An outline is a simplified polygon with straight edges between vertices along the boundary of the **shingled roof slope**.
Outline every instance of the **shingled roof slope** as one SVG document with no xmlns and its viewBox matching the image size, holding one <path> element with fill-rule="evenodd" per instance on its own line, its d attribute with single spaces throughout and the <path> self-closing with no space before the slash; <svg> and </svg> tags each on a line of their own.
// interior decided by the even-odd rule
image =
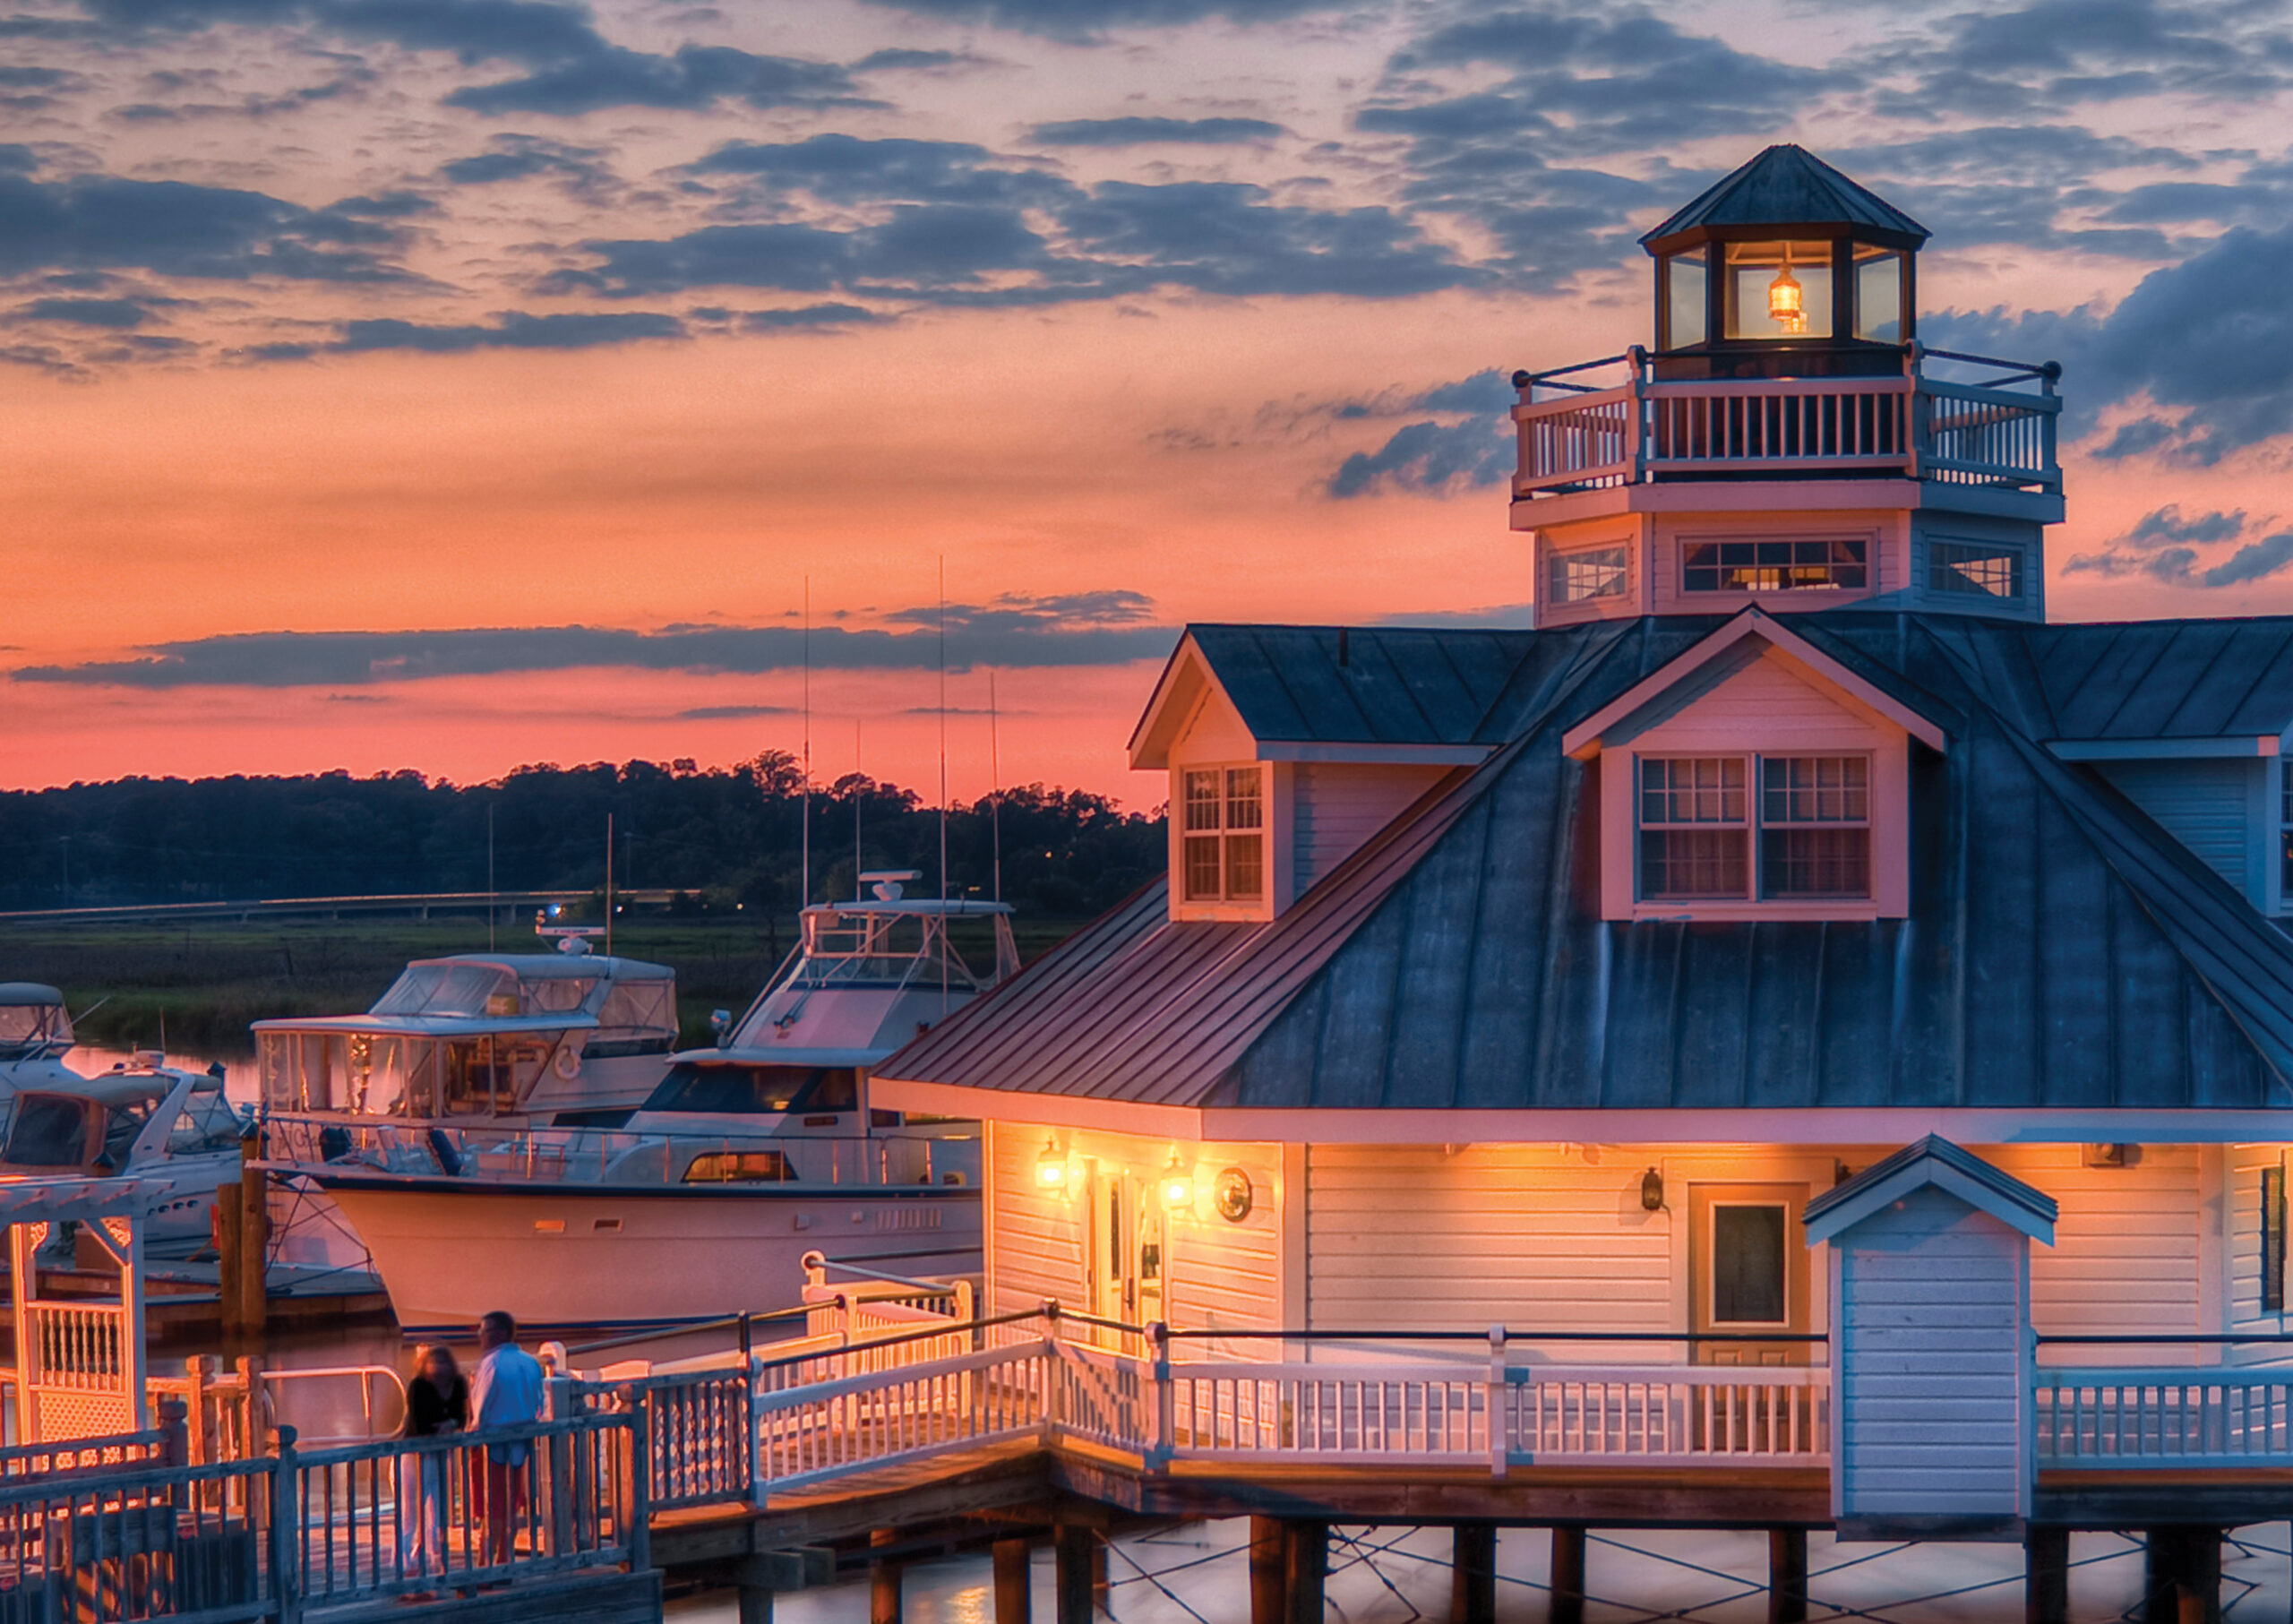
<svg viewBox="0 0 2293 1624">
<path fill-rule="evenodd" d="M 1914 752 L 1913 888 L 1909 918 L 1865 923 L 1602 921 L 1593 915 L 1584 802 L 1593 779 L 1559 748 L 1560 733 L 1722 623 L 1671 617 L 1543 632 L 1489 714 L 1520 718 L 1511 742 L 1482 767 L 1456 774 L 1278 919 L 1264 925 L 1171 924 L 1160 886 L 895 1056 L 884 1076 L 1174 1104 L 1289 1107 L 2261 1106 L 2293 1104 L 2293 941 L 2092 770 L 2057 760 L 2039 741 L 2051 723 L 2041 629 L 1944 617 L 1834 612 L 1793 618 L 1793 631 L 1855 669 L 1876 671 L 1950 717 L 1948 752 Z"/>
</svg>

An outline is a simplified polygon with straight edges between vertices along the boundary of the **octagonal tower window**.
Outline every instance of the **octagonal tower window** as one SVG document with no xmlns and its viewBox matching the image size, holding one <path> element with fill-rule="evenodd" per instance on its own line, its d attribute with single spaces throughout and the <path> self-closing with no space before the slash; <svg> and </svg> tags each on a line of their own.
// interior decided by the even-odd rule
<svg viewBox="0 0 2293 1624">
<path fill-rule="evenodd" d="M 1823 240 L 1729 244 L 1725 247 L 1724 338 L 1734 339 L 1827 339 L 1833 334 L 1832 245 Z"/>
</svg>

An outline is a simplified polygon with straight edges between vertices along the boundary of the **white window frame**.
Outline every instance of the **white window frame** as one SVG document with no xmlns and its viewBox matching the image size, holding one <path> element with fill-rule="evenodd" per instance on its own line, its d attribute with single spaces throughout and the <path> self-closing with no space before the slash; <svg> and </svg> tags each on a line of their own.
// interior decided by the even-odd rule
<svg viewBox="0 0 2293 1624">
<path fill-rule="evenodd" d="M 1238 909 L 1258 914 L 1269 907 L 1274 878 L 1272 843 L 1273 765 L 1263 761 L 1189 763 L 1177 768 L 1172 811 L 1175 903 L 1181 909 Z M 1194 841 L 1215 839 L 1219 878 L 1215 895 L 1197 895 L 1193 889 L 1189 846 Z M 1231 876 L 1234 841 L 1254 838 L 1258 848 L 1258 887 L 1254 892 L 1236 894 Z M 1196 824 L 1191 791 L 1196 775 L 1215 775 L 1217 793 L 1211 805 L 1217 816 L 1215 824 Z M 1242 773 L 1255 776 L 1256 821 L 1246 826 L 1232 821 L 1237 803 L 1236 779 Z"/>
<path fill-rule="evenodd" d="M 1635 544 L 1627 537 L 1547 550 L 1542 599 L 1550 608 L 1582 610 L 1618 602 L 1629 603 L 1634 590 Z M 1585 563 L 1595 554 L 1614 554 L 1619 556 L 1611 589 L 1566 597 L 1559 589 L 1559 579 L 1572 564 Z"/>
<path fill-rule="evenodd" d="M 1704 1244 L 1705 1261 L 1704 1302 L 1708 1307 L 1705 1317 L 1713 1328 L 1730 1331 L 1788 1333 L 1793 1323 L 1793 1271 L 1790 1251 L 1792 1242 L 1791 1206 L 1789 1201 L 1739 1199 L 1711 1201 L 1706 1207 L 1711 1231 Z M 1782 1317 L 1774 1320 L 1722 1320 L 1715 1312 L 1718 1304 L 1717 1267 L 1720 1259 L 1718 1214 L 1731 1209 L 1778 1210 L 1783 1216 L 1783 1250 L 1779 1258 L 1782 1269 L 1781 1293 Z"/>
<path fill-rule="evenodd" d="M 1879 880 L 1878 822 L 1880 777 L 1872 752 L 1800 749 L 1770 753 L 1736 751 L 1694 752 L 1670 750 L 1628 754 L 1633 901 L 1641 906 L 1794 907 L 1811 906 L 1862 907 L 1876 900 Z M 1771 829 L 1859 829 L 1865 831 L 1864 886 L 1859 893 L 1795 892 L 1772 896 L 1768 891 L 1764 837 Z M 1745 842 L 1745 889 L 1739 894 L 1669 895 L 1645 889 L 1645 835 L 1656 831 L 1738 830 Z M 1856 820 L 1767 820 L 1765 779 L 1767 764 L 1792 760 L 1860 760 L 1865 815 Z M 1743 814 L 1737 819 L 1647 821 L 1645 817 L 1645 772 L 1653 762 L 1705 761 L 1742 763 Z"/>
</svg>

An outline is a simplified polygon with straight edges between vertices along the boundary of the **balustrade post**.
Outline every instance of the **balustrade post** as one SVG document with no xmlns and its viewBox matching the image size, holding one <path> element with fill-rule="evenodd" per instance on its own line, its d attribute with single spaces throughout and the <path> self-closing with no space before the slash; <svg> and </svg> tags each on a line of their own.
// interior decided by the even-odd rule
<svg viewBox="0 0 2293 1624">
<path fill-rule="evenodd" d="M 1651 408 L 1645 390 L 1648 372 L 1645 350 L 1636 344 L 1627 349 L 1627 403 L 1625 453 L 1629 468 L 1627 484 L 1645 483 L 1647 477 L 1645 450 L 1645 418 Z"/>
<path fill-rule="evenodd" d="M 1509 1466 L 1510 1439 L 1507 1348 L 1507 1332 L 1501 1324 L 1490 1328 L 1490 1362 L 1486 1397 L 1487 1438 L 1492 1479 L 1506 1478 Z"/>
<path fill-rule="evenodd" d="M 1145 1328 L 1151 1353 L 1151 1371 L 1154 1396 L 1152 1432 L 1148 1440 L 1147 1465 L 1150 1470 L 1165 1470 L 1175 1451 L 1174 1398 L 1172 1384 L 1167 1326 L 1157 1320 Z"/>
<path fill-rule="evenodd" d="M 295 1427 L 278 1428 L 277 1450 L 271 1474 L 270 1503 L 270 1576 L 279 1624 L 298 1624 L 303 1610 L 297 1563 L 300 1542 L 301 1511 Z"/>
<path fill-rule="evenodd" d="M 1061 1305 L 1056 1298 L 1043 1299 L 1041 1311 L 1046 1323 L 1043 1349 L 1045 1358 L 1045 1379 L 1043 1440 L 1046 1446 L 1055 1445 L 1064 1424 L 1064 1388 L 1061 1341 Z"/>
<path fill-rule="evenodd" d="M 629 1527 L 625 1542 L 631 1573 L 642 1573 L 651 1568 L 649 1534 L 650 1499 L 648 1465 L 650 1456 L 648 1423 L 644 1406 L 633 1403 L 629 1411 L 631 1467 L 628 1488 Z"/>
<path fill-rule="evenodd" d="M 1921 344 L 1914 339 L 1904 348 L 1904 372 L 1911 387 L 1904 400 L 1907 420 L 1902 426 L 1905 436 L 1903 448 L 1907 478 L 1920 479 L 1922 460 L 1928 439 L 1929 420 L 1929 398 L 1922 387 L 1921 366 L 1924 351 Z"/>
</svg>

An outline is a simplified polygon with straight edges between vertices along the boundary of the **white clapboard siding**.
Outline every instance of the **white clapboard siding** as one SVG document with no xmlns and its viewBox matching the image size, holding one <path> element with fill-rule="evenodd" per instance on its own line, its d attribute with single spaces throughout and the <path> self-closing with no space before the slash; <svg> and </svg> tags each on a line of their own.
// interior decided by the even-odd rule
<svg viewBox="0 0 2293 1624">
<path fill-rule="evenodd" d="M 1292 855 L 1295 888 L 1301 896 L 1424 794 L 1446 769 L 1436 767 L 1304 762 L 1294 770 Z"/>
<path fill-rule="evenodd" d="M 1486 1145 L 1465 1147 L 1312 1145 L 1308 1153 L 1308 1309 L 1312 1328 L 1377 1329 L 1506 1326 L 1564 1330 L 1673 1331 L 1670 1217 L 1641 1208 L 1638 1191 L 1645 1164 L 1627 1153 L 1591 1166 L 1549 1146 Z"/>
<path fill-rule="evenodd" d="M 2023 1235 L 1938 1190 L 1919 1190 L 1837 1237 L 1839 1396 L 1835 1405 L 1839 1509 L 1845 1516 L 2015 1515 L 2020 1508 L 2023 1371 L 2021 1347 Z"/>
<path fill-rule="evenodd" d="M 2081 1145 L 1979 1147 L 1979 1153 L 2003 1171 L 2044 1191 L 2060 1204 L 2054 1246 L 2034 1245 L 2030 1255 L 2033 1328 L 2043 1334 L 2194 1334 L 2216 1328 L 2202 1322 L 2201 1225 L 2208 1220 L 2202 1197 L 2202 1152 L 2198 1147 L 2147 1145 L 2135 1147 L 2133 1164 L 2121 1167 L 2087 1167 Z M 2127 1351 L 2100 1348 L 2049 1352 L 2049 1362 L 2124 1363 Z M 2147 1349 L 2142 1362 L 2177 1362 L 2190 1356 L 2186 1349 Z"/>
<path fill-rule="evenodd" d="M 1744 661 L 1708 691 L 1634 737 L 1635 749 L 1648 753 L 1739 750 L 1744 747 L 1747 717 L 1754 717 L 1766 749 L 1773 751 L 1863 751 L 1877 748 L 1886 737 L 1885 729 L 1845 706 L 1835 697 L 1805 678 L 1793 658 L 1772 650 Z"/>
<path fill-rule="evenodd" d="M 2282 1165 L 2288 1147 L 2282 1144 L 2232 1146 L 2225 1153 L 2225 1265 L 2228 1277 L 2224 1295 L 2225 1328 L 2232 1334 L 2276 1334 L 2289 1328 L 2289 1316 L 2280 1310 L 2263 1309 L 2262 1299 L 2262 1170 Z M 2231 1348 L 2229 1363 L 2293 1363 L 2293 1345 L 2253 1344 Z"/>
<path fill-rule="evenodd" d="M 2251 760 L 2195 759 L 2097 763 L 2103 776 L 2222 877 L 2242 890 L 2249 890 L 2253 774 L 2260 763 Z"/>
<path fill-rule="evenodd" d="M 1023 1312 L 1051 1298 L 1078 1308 L 1086 1304 L 1080 1235 L 1074 1209 L 1067 1200 L 1043 1193 L 1036 1181 L 1036 1162 L 1045 1139 L 1044 1133 L 1017 1122 L 1000 1122 L 993 1134 L 991 1271 L 985 1300 L 988 1314 Z"/>
</svg>

